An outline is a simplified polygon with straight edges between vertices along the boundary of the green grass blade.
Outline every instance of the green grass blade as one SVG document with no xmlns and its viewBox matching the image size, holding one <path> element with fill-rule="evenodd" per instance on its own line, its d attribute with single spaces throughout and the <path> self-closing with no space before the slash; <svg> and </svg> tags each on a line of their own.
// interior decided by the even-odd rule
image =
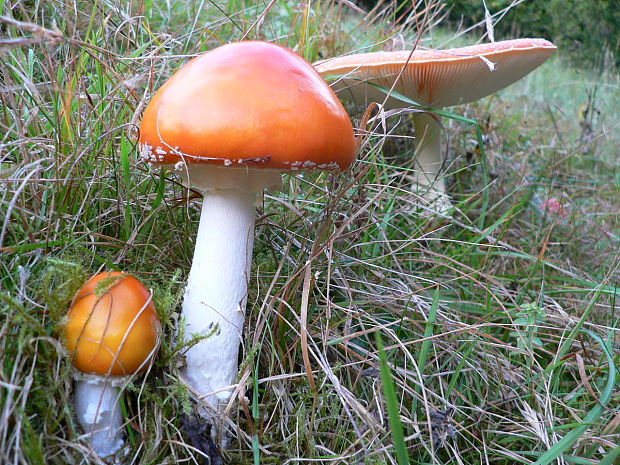
<svg viewBox="0 0 620 465">
<path fill-rule="evenodd" d="M 258 381 L 258 363 L 256 363 L 252 379 L 253 383 L 252 408 L 252 414 L 255 424 L 255 428 L 258 429 L 258 423 L 260 418 L 258 393 L 259 388 Z M 260 465 L 260 452 L 258 430 L 252 437 L 252 446 L 254 465 Z"/>
<path fill-rule="evenodd" d="M 131 145 L 130 141 L 126 137 L 122 136 L 121 139 L 121 160 L 123 179 L 125 190 L 128 196 L 129 196 L 132 191 L 132 184 L 130 163 Z M 131 235 L 132 227 L 132 201 L 127 201 L 125 209 L 124 216 L 123 239 L 128 240 Z"/>
<path fill-rule="evenodd" d="M 429 312 L 424 334 L 424 340 L 421 346 L 420 353 L 418 359 L 418 366 L 422 379 L 425 372 L 425 368 L 430 350 L 432 346 L 433 342 L 431 338 L 433 336 L 436 320 L 437 312 L 439 305 L 439 288 L 437 288 L 434 294 L 432 304 Z M 412 404 L 412 411 L 414 411 L 417 406 L 417 397 L 414 397 Z M 419 393 L 422 387 L 418 386 L 415 391 Z"/>
<path fill-rule="evenodd" d="M 599 465 L 614 465 L 620 462 L 620 446 L 617 446 L 608 453 L 601 461 Z"/>
<path fill-rule="evenodd" d="M 581 424 L 568 433 L 537 460 L 534 465 L 545 465 L 551 463 L 559 457 L 581 437 L 586 432 L 589 427 L 597 421 L 603 412 L 605 406 L 611 399 L 616 383 L 616 371 L 611 350 L 603 340 L 598 335 L 586 330 L 583 332 L 588 334 L 600 344 L 607 358 L 609 366 L 609 373 L 605 389 L 600 398 L 600 402 L 596 404 L 584 418 Z"/>
<path fill-rule="evenodd" d="M 402 423 L 399 414 L 399 403 L 395 391 L 392 377 L 385 352 L 381 336 L 378 330 L 376 336 L 380 366 L 380 370 L 388 413 L 388 417 L 393 440 L 396 451 L 397 461 L 399 465 L 409 465 L 409 459 L 404 438 L 404 432 Z"/>
</svg>

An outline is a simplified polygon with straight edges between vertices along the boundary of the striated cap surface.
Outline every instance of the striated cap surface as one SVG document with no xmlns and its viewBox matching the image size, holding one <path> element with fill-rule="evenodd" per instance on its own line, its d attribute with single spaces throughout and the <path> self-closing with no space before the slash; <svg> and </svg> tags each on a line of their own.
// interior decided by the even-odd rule
<svg viewBox="0 0 620 465">
<path fill-rule="evenodd" d="M 248 41 L 228 44 L 210 51 L 190 61 L 180 69 L 158 90 L 145 110 L 140 130 L 140 150 L 142 158 L 156 164 L 174 164 L 181 162 L 226 166 L 277 169 L 345 169 L 352 163 L 355 153 L 355 141 L 350 118 L 329 86 L 309 63 L 289 49 L 270 43 L 255 41 Z"/>
<path fill-rule="evenodd" d="M 118 272 L 106 272 L 95 275 L 86 282 L 74 299 L 68 314 L 68 320 L 65 327 L 65 343 L 72 356 L 75 367 L 83 373 L 117 376 L 126 376 L 146 367 L 142 366 L 158 345 L 159 320 L 149 290 L 135 277 Z"/>
<path fill-rule="evenodd" d="M 349 98 L 360 104 L 384 101 L 386 94 L 374 86 L 379 86 L 389 91 L 397 79 L 394 91 L 422 105 L 439 108 L 471 102 L 492 94 L 516 82 L 546 61 L 557 49 L 552 43 L 543 39 L 517 39 L 445 50 L 424 50 L 368 53 L 338 57 L 316 63 L 315 67 L 322 76 L 336 78 L 332 85 L 341 98 Z M 402 106 L 407 104 L 396 104 L 392 101 L 389 106 Z"/>
</svg>

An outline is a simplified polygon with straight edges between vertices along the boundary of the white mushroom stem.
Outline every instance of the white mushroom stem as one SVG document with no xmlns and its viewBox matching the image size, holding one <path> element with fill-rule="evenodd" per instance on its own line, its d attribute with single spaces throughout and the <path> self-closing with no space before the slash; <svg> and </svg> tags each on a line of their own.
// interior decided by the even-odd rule
<svg viewBox="0 0 620 465">
<path fill-rule="evenodd" d="M 445 189 L 445 183 L 442 171 L 444 163 L 441 147 L 441 131 L 438 123 L 429 113 L 418 113 L 413 116 L 417 151 L 413 190 L 426 200 L 431 208 L 441 213 L 447 212 L 452 206 Z"/>
<path fill-rule="evenodd" d="M 214 407 L 227 402 L 231 394 L 230 389 L 222 390 L 234 382 L 238 367 L 238 354 L 244 320 L 253 243 L 256 193 L 245 193 L 235 189 L 227 189 L 205 194 L 194 255 L 183 303 L 183 314 L 186 325 L 186 336 L 193 334 L 212 334 L 186 351 L 186 364 L 185 375 L 190 385 Z"/>
<path fill-rule="evenodd" d="M 122 421 L 122 414 L 119 403 L 119 390 L 110 378 L 94 375 L 80 375 L 76 381 L 74 399 L 77 417 L 84 431 L 88 436 L 87 440 L 98 455 L 103 458 L 114 454 L 123 446 Z"/>
<path fill-rule="evenodd" d="M 238 357 L 244 322 L 253 247 L 256 196 L 264 188 L 280 184 L 280 174 L 272 171 L 209 167 L 199 165 L 191 167 L 180 166 L 176 167 L 191 185 L 204 192 L 204 198 L 193 260 L 185 293 L 182 312 L 186 324 L 185 331 L 186 339 L 195 334 L 210 335 L 185 351 L 186 365 L 184 372 L 185 379 L 219 415 L 231 396 L 238 369 Z"/>
</svg>

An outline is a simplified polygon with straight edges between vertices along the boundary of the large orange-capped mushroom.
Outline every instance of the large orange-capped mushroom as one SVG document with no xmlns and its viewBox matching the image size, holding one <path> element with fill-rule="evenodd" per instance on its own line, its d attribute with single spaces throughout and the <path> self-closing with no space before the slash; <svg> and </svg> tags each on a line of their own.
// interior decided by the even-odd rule
<svg viewBox="0 0 620 465">
<path fill-rule="evenodd" d="M 350 118 L 333 91 L 309 63 L 291 50 L 271 43 L 249 41 L 228 44 L 210 51 L 192 60 L 180 69 L 158 90 L 145 110 L 140 130 L 140 155 L 146 161 L 159 166 L 169 166 L 182 176 L 186 183 L 204 194 L 201 218 L 182 310 L 188 336 L 198 333 L 210 335 L 186 350 L 185 379 L 201 396 L 204 417 L 214 421 L 214 432 L 223 432 L 218 422 L 232 393 L 238 368 L 238 354 L 243 328 L 253 245 L 256 197 L 264 188 L 280 186 L 282 171 L 311 170 L 344 170 L 352 164 L 356 151 L 356 143 Z"/>
<path fill-rule="evenodd" d="M 312 66 L 301 57 L 285 47 L 259 41 L 247 41 L 224 45 L 193 59 L 176 72 L 156 93 L 145 110 L 140 130 L 140 152 L 143 160 L 160 165 L 173 165 L 177 163 L 217 165 L 231 168 L 240 167 L 270 170 L 323 169 L 347 169 L 355 158 L 355 142 L 351 121 L 338 98 Z"/>
<path fill-rule="evenodd" d="M 333 80 L 333 87 L 341 98 L 367 105 L 372 102 L 385 103 L 386 108 L 396 109 L 411 106 L 394 95 L 399 94 L 425 107 L 440 108 L 472 102 L 501 90 L 519 80 L 545 62 L 557 49 L 552 43 L 544 39 L 531 39 L 523 38 L 476 45 L 446 50 L 423 50 L 363 53 L 326 59 L 314 64 L 323 77 Z M 437 117 L 425 112 L 419 112 L 414 115 L 415 136 L 418 147 L 417 164 L 419 169 L 415 173 L 414 188 L 420 192 L 428 205 L 444 214 L 453 207 L 445 192 L 444 180 L 441 171 L 445 161 L 441 153 L 440 132 Z M 387 90 L 393 93 L 389 96 L 385 95 Z"/>
<path fill-rule="evenodd" d="M 94 276 L 86 282 L 75 297 L 68 314 L 64 335 L 65 344 L 71 355 L 74 365 L 81 373 L 76 376 L 75 403 L 77 416 L 84 430 L 91 435 L 88 439 L 95 452 L 103 458 L 114 454 L 122 447 L 122 416 L 118 402 L 119 388 L 128 376 L 144 371 L 158 348 L 160 324 L 150 291 L 135 277 L 119 272 L 104 272 Z"/>
</svg>

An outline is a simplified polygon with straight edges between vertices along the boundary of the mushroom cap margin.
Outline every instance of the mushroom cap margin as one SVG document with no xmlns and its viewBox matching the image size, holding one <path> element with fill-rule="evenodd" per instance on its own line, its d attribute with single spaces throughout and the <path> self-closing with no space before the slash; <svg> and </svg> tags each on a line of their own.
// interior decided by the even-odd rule
<svg viewBox="0 0 620 465">
<path fill-rule="evenodd" d="M 439 108 L 472 102 L 501 90 L 519 80 L 545 62 L 557 49 L 552 43 L 544 39 L 516 39 L 445 50 L 425 50 L 365 53 L 339 57 L 318 62 L 314 65 L 322 76 L 337 78 L 332 86 L 341 97 L 348 98 L 361 104 L 385 100 L 386 93 L 376 88 L 391 89 L 395 82 L 394 91 L 422 105 Z M 392 108 L 406 105 L 391 98 L 389 104 Z"/>
</svg>

